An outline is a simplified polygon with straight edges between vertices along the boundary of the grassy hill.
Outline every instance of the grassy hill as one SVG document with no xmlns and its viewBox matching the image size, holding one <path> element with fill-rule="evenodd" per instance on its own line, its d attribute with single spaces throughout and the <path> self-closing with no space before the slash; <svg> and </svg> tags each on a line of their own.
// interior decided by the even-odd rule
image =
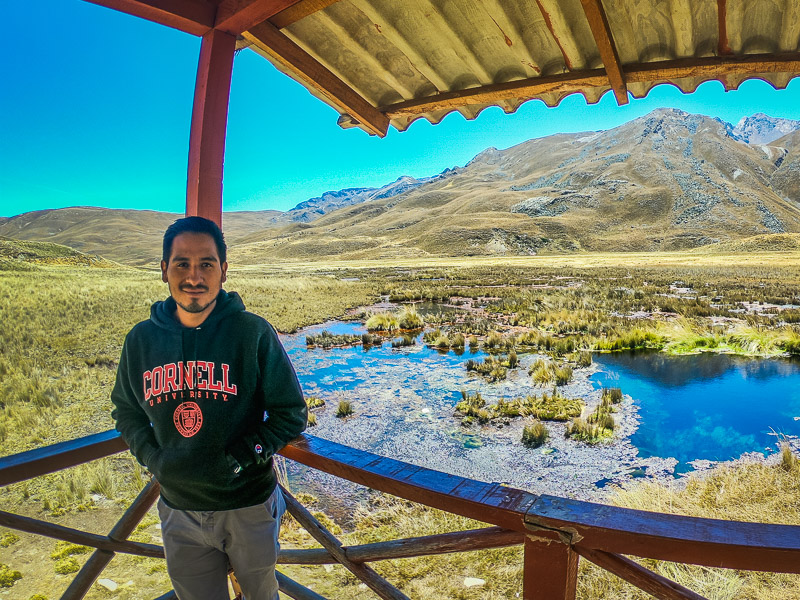
<svg viewBox="0 0 800 600">
<path fill-rule="evenodd" d="M 23 241 L 0 237 L 0 271 L 8 271 L 31 270 L 37 265 L 58 265 L 104 267 L 120 266 L 98 256 L 90 256 L 63 245 L 46 242 Z"/>
<path fill-rule="evenodd" d="M 122 264 L 141 265 L 157 263 L 161 257 L 161 243 L 164 230 L 176 219 L 184 215 L 153 211 L 108 209 L 96 207 L 74 207 L 69 208 L 29 212 L 0 222 L 0 236 L 23 240 L 47 241 L 68 246 L 86 254 L 96 254 Z M 245 211 L 224 214 L 223 226 L 229 243 L 254 232 L 276 225 L 270 220 L 281 213 L 277 211 Z"/>
<path fill-rule="evenodd" d="M 693 253 L 704 254 L 747 254 L 755 252 L 795 252 L 800 250 L 800 234 L 793 233 L 791 234 L 771 234 L 755 236 L 735 241 L 711 244 L 693 250 Z"/>
</svg>

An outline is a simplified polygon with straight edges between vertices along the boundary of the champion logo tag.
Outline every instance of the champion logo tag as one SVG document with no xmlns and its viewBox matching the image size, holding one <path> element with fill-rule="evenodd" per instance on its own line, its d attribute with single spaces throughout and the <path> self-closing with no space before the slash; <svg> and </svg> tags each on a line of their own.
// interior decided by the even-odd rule
<svg viewBox="0 0 800 600">
<path fill-rule="evenodd" d="M 260 444 L 256 444 L 255 447 L 255 451 L 257 454 L 261 454 L 263 450 L 262 446 Z"/>
</svg>

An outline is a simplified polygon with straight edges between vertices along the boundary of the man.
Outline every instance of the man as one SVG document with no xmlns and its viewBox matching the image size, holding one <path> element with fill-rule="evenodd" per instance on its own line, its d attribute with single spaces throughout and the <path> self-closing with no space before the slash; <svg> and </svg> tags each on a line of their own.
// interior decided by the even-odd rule
<svg viewBox="0 0 800 600">
<path fill-rule="evenodd" d="M 272 456 L 306 428 L 307 407 L 293 368 L 270 323 L 246 310 L 237 293 L 223 290 L 227 269 L 225 240 L 217 224 L 199 217 L 188 217 L 176 221 L 165 231 L 161 264 L 162 280 L 168 284 L 170 297 L 152 306 L 150 319 L 134 326 L 125 341 L 112 395 L 116 425 L 135 457 L 151 471 L 161 486 L 159 506 L 168 571 L 179 600 L 228 600 L 227 571 L 231 564 L 247 600 L 276 600 L 279 594 L 275 575 L 280 517 L 286 508 L 273 471 Z"/>
</svg>

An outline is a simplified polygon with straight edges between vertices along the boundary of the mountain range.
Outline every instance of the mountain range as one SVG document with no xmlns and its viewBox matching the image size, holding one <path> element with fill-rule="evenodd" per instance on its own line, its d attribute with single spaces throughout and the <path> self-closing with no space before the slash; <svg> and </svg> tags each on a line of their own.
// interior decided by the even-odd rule
<svg viewBox="0 0 800 600">
<path fill-rule="evenodd" d="M 408 257 L 426 255 L 526 254 L 588 250 L 629 251 L 674 250 L 735 241 L 760 234 L 800 233 L 800 122 L 758 114 L 744 118 L 734 126 L 718 119 L 662 108 L 611 130 L 557 135 L 531 140 L 504 150 L 488 148 L 464 165 L 425 179 L 402 177 L 382 188 L 356 188 L 328 192 L 286 211 L 225 212 L 223 223 L 234 260 L 253 264 L 276 258 L 287 259 Z M 147 211 L 128 211 L 82 207 L 41 211 L 0 219 L 0 236 L 61 243 L 80 251 L 131 264 L 146 264 L 158 259 L 161 232 L 177 215 Z"/>
</svg>

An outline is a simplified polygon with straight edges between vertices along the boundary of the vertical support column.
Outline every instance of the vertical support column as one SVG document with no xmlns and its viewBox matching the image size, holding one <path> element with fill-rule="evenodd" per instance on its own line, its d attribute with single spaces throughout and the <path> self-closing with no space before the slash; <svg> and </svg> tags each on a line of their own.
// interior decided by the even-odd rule
<svg viewBox="0 0 800 600">
<path fill-rule="evenodd" d="M 228 106 L 236 36 L 217 30 L 211 30 L 202 38 L 193 105 L 188 166 L 186 206 L 186 216 L 202 216 L 222 225 L 222 181 Z"/>
<path fill-rule="evenodd" d="M 575 600 L 576 594 L 578 561 L 579 557 L 568 545 L 553 541 L 534 541 L 526 538 L 524 545 L 523 600 Z"/>
</svg>

